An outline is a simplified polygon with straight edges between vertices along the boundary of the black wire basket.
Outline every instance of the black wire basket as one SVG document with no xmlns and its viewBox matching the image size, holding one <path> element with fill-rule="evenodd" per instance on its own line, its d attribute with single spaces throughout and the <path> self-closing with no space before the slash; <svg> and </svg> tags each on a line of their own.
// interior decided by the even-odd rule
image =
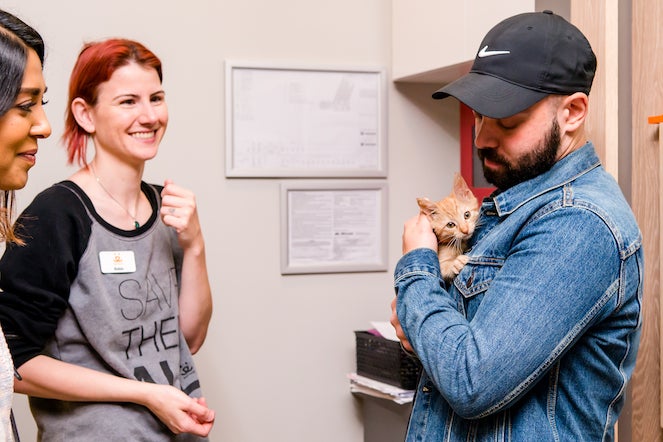
<svg viewBox="0 0 663 442">
<path fill-rule="evenodd" d="M 356 341 L 356 352 L 357 374 L 408 390 L 415 390 L 421 370 L 421 364 L 417 359 L 409 355 L 401 348 L 400 343 L 373 334 L 366 331 L 355 331 Z"/>
</svg>

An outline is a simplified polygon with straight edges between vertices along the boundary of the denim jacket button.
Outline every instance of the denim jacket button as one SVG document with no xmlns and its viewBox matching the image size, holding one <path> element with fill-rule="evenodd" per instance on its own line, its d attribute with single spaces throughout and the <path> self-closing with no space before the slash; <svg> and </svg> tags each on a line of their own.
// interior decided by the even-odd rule
<svg viewBox="0 0 663 442">
<path fill-rule="evenodd" d="M 423 386 L 422 388 L 422 392 L 427 393 L 430 391 L 430 388 L 426 386 Z"/>
</svg>

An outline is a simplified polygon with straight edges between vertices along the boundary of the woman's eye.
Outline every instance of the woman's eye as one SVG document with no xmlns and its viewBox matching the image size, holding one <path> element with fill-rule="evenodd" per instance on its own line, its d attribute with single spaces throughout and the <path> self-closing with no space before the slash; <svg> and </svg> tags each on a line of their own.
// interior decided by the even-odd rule
<svg viewBox="0 0 663 442">
<path fill-rule="evenodd" d="M 30 112 L 31 110 L 37 103 L 33 101 L 29 101 L 31 102 L 26 102 L 15 105 L 16 108 L 23 112 Z"/>
</svg>

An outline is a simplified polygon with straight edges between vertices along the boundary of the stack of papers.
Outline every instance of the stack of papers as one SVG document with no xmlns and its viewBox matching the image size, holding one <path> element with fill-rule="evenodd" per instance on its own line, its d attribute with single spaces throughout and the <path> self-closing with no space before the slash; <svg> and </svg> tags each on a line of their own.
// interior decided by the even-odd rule
<svg viewBox="0 0 663 442">
<path fill-rule="evenodd" d="M 414 395 L 414 390 L 407 390 L 356 374 L 357 373 L 351 373 L 347 375 L 350 380 L 350 391 L 353 393 L 362 393 L 371 396 L 390 400 L 398 404 L 412 403 Z"/>
<path fill-rule="evenodd" d="M 392 325 L 388 322 L 383 322 L 373 321 L 370 323 L 372 327 L 378 334 L 384 338 L 394 341 L 399 342 L 399 340 L 396 334 L 396 331 Z"/>
</svg>

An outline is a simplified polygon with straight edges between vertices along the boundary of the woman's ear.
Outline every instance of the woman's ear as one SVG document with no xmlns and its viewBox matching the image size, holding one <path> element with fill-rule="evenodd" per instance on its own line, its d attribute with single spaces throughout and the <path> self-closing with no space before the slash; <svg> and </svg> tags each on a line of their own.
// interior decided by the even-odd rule
<svg viewBox="0 0 663 442">
<path fill-rule="evenodd" d="M 95 132 L 95 128 L 94 119 L 91 113 L 91 109 L 87 102 L 81 98 L 77 97 L 72 101 L 71 106 L 71 110 L 74 117 L 76 121 L 84 130 L 90 134 L 92 134 Z"/>
<path fill-rule="evenodd" d="M 588 113 L 588 97 L 585 93 L 577 92 L 563 98 L 560 108 L 561 113 L 560 120 L 560 128 L 568 132 L 574 132 L 583 125 Z"/>
</svg>

